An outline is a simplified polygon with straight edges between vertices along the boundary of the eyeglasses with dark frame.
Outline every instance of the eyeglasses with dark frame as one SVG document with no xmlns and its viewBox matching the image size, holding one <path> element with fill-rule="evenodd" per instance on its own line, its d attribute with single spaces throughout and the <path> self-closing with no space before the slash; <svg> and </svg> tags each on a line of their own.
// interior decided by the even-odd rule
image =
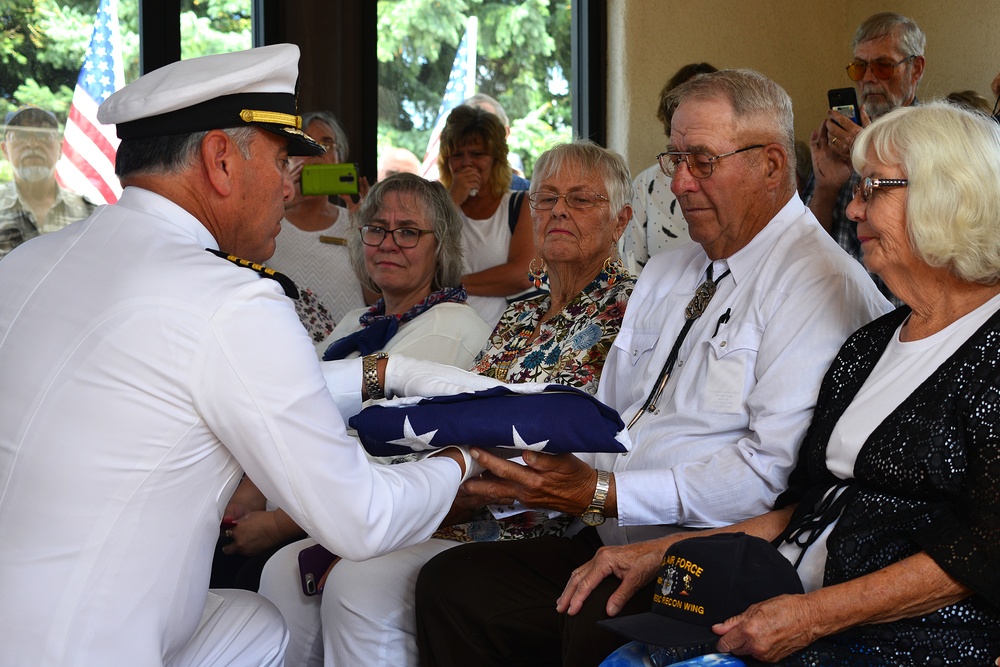
<svg viewBox="0 0 1000 667">
<path fill-rule="evenodd" d="M 756 144 L 718 155 L 712 156 L 702 152 L 674 151 L 667 151 L 657 155 L 657 159 L 664 174 L 672 178 L 676 174 L 678 166 L 682 161 L 686 163 L 689 171 L 693 177 L 700 179 L 707 179 L 713 174 L 715 163 L 723 158 L 754 149 L 763 148 L 767 144 Z"/>
<path fill-rule="evenodd" d="M 567 206 L 576 209 L 584 209 L 591 208 L 597 205 L 599 201 L 611 201 L 606 196 L 590 191 L 581 190 L 563 194 L 540 191 L 533 193 L 528 196 L 529 205 L 535 210 L 549 210 L 554 208 L 559 198 L 564 198 Z"/>
<path fill-rule="evenodd" d="M 856 82 L 861 81 L 864 77 L 867 69 L 870 68 L 875 77 L 880 80 L 889 80 L 894 74 L 896 68 L 900 65 L 916 58 L 916 55 L 910 55 L 895 63 L 889 60 L 879 59 L 870 62 L 861 60 L 856 60 L 851 63 L 845 68 L 850 79 Z"/>
<path fill-rule="evenodd" d="M 908 179 L 874 179 L 867 177 L 860 181 L 853 189 L 853 198 L 857 198 L 860 193 L 862 202 L 867 203 L 871 198 L 875 190 L 879 188 L 906 187 L 908 184 Z"/>
<path fill-rule="evenodd" d="M 435 233 L 431 230 L 425 230 L 409 227 L 402 227 L 393 229 L 372 225 L 362 225 L 359 230 L 363 244 L 368 246 L 377 247 L 383 242 L 387 234 L 391 234 L 395 244 L 401 248 L 412 248 L 417 246 L 422 236 Z"/>
</svg>

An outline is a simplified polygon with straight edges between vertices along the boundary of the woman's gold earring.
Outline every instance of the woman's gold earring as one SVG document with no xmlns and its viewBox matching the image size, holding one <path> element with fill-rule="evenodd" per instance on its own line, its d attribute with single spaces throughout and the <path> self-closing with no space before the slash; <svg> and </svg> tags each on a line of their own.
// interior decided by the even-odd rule
<svg viewBox="0 0 1000 667">
<path fill-rule="evenodd" d="M 544 261 L 534 257 L 529 264 L 528 275 L 535 287 L 540 289 L 545 282 L 547 282 L 547 268 Z"/>
<path fill-rule="evenodd" d="M 608 286 L 613 285 L 618 281 L 619 276 L 623 269 L 622 265 L 616 260 L 609 256 L 604 263 L 603 270 L 607 277 Z"/>
</svg>

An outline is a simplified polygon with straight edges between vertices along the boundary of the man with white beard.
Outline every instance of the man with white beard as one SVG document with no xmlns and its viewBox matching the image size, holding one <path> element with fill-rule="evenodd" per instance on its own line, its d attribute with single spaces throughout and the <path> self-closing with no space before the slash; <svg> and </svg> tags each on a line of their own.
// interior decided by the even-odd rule
<svg viewBox="0 0 1000 667">
<path fill-rule="evenodd" d="M 909 18 L 890 11 L 871 15 L 858 28 L 852 41 L 853 59 L 846 69 L 849 79 L 854 82 L 861 114 L 861 125 L 857 125 L 845 116 L 831 109 L 819 128 L 812 133 L 810 147 L 813 166 L 813 178 L 804 188 L 803 199 L 821 224 L 847 252 L 861 262 L 862 252 L 856 231 L 857 223 L 847 218 L 846 209 L 853 198 L 853 191 L 860 177 L 855 173 L 851 164 L 851 151 L 856 137 L 868 123 L 899 107 L 916 104 L 916 90 L 924 71 L 926 38 L 919 26 Z M 902 305 L 876 274 L 870 274 L 881 292 L 896 306 Z"/>
<path fill-rule="evenodd" d="M 34 106 L 23 106 L 7 114 L 2 142 L 0 148 L 12 166 L 14 181 L 0 185 L 0 258 L 22 243 L 41 234 L 58 230 L 72 222 L 89 216 L 97 205 L 83 196 L 61 188 L 55 178 L 55 167 L 61 152 L 61 137 L 58 130 L 58 121 L 50 112 Z"/>
</svg>

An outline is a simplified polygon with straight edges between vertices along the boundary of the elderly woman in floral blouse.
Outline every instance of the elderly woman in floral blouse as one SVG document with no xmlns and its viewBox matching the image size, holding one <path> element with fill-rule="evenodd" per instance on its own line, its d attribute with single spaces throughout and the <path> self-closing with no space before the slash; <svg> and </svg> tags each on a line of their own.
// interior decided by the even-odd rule
<svg viewBox="0 0 1000 667">
<path fill-rule="evenodd" d="M 590 142 L 579 141 L 550 148 L 536 163 L 529 198 L 537 256 L 528 271 L 538 287 L 547 281 L 549 294 L 511 304 L 503 315 L 486 345 L 471 369 L 507 382 L 557 382 L 595 393 L 607 352 L 619 329 L 634 282 L 618 258 L 617 243 L 631 216 L 631 177 L 622 157 Z M 529 510 L 500 520 L 460 492 L 450 524 L 425 543 L 361 563 L 341 561 L 330 572 L 320 601 L 303 597 L 296 611 L 279 602 L 292 634 L 289 653 L 300 654 L 299 642 L 306 642 L 304 664 L 348 665 L 367 664 L 417 665 L 413 604 L 414 586 L 420 567 L 434 555 L 465 542 L 518 539 L 565 531 L 569 519 Z M 284 591 L 299 590 L 297 574 L 289 572 Z"/>
</svg>

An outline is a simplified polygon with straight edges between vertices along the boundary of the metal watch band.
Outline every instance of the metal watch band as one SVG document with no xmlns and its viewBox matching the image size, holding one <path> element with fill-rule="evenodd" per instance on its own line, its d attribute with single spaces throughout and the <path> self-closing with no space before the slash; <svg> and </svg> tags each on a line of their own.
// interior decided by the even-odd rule
<svg viewBox="0 0 1000 667">
<path fill-rule="evenodd" d="M 593 497 L 587 510 L 595 509 L 603 513 L 610 487 L 611 471 L 597 470 L 597 481 Z"/>
<path fill-rule="evenodd" d="M 384 392 L 378 381 L 377 360 L 388 358 L 388 354 L 382 352 L 367 355 L 362 358 L 363 381 L 369 399 L 375 400 L 385 398 Z"/>
</svg>

